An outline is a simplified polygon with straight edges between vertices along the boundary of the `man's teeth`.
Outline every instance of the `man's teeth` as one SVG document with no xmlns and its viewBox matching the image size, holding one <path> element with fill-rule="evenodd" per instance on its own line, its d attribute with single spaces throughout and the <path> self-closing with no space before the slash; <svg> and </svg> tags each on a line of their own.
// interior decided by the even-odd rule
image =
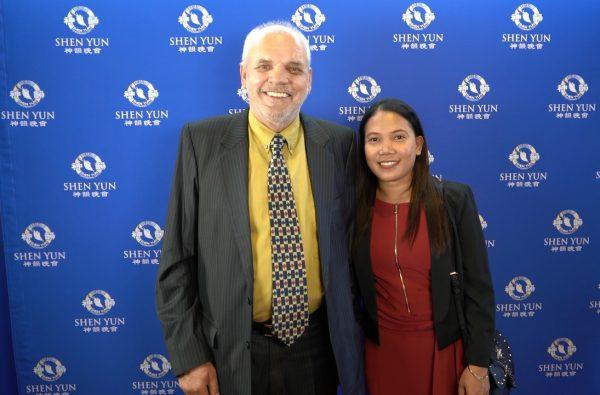
<svg viewBox="0 0 600 395">
<path fill-rule="evenodd" d="M 282 98 L 290 96 L 286 93 L 280 92 L 275 92 L 267 91 L 266 93 L 268 96 Z"/>
</svg>

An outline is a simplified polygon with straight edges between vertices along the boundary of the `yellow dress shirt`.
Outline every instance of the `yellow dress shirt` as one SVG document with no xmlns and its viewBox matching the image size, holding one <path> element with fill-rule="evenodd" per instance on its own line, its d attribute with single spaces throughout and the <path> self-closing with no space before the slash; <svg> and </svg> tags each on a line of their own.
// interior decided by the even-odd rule
<svg viewBox="0 0 600 395">
<path fill-rule="evenodd" d="M 248 192 L 254 279 L 253 302 L 253 320 L 259 322 L 270 320 L 272 313 L 272 267 L 270 229 L 268 206 L 268 168 L 271 157 L 270 143 L 275 133 L 257 119 L 250 110 L 249 115 L 249 176 Z M 282 152 L 290 175 L 304 251 L 308 285 L 309 311 L 313 312 L 320 306 L 324 292 L 321 276 L 318 246 L 316 216 L 305 147 L 304 132 L 298 116 L 282 133 L 287 143 Z"/>
</svg>

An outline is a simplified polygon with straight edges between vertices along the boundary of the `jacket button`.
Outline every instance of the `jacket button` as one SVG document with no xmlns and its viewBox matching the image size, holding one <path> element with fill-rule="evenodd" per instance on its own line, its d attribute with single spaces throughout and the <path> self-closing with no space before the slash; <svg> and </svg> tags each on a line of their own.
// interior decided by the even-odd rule
<svg viewBox="0 0 600 395">
<path fill-rule="evenodd" d="M 248 341 L 246 341 L 246 349 L 250 349 L 250 342 Z"/>
<path fill-rule="evenodd" d="M 251 299 L 249 296 L 247 299 L 248 305 L 251 305 L 252 303 Z"/>
</svg>

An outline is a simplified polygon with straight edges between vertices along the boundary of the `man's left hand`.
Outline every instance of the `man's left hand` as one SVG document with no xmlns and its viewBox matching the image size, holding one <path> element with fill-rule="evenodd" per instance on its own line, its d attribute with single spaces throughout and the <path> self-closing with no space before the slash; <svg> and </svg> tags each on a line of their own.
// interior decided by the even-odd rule
<svg viewBox="0 0 600 395">
<path fill-rule="evenodd" d="M 480 380 L 473 375 L 467 368 L 464 369 L 459 382 L 458 391 L 459 395 L 488 395 L 489 393 L 490 387 L 488 375 L 488 369 L 485 367 L 481 367 L 473 365 L 469 365 L 472 372 L 479 377 L 485 377 L 485 380 Z"/>
</svg>

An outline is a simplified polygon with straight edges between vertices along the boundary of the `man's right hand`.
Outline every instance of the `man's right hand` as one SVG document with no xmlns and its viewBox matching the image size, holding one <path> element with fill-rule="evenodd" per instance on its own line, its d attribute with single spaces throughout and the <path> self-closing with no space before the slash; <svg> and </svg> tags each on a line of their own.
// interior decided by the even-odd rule
<svg viewBox="0 0 600 395">
<path fill-rule="evenodd" d="M 218 383 L 216 370 L 211 362 L 206 363 L 198 366 L 179 377 L 179 384 L 182 391 L 187 395 L 218 395 L 219 393 Z"/>
</svg>

